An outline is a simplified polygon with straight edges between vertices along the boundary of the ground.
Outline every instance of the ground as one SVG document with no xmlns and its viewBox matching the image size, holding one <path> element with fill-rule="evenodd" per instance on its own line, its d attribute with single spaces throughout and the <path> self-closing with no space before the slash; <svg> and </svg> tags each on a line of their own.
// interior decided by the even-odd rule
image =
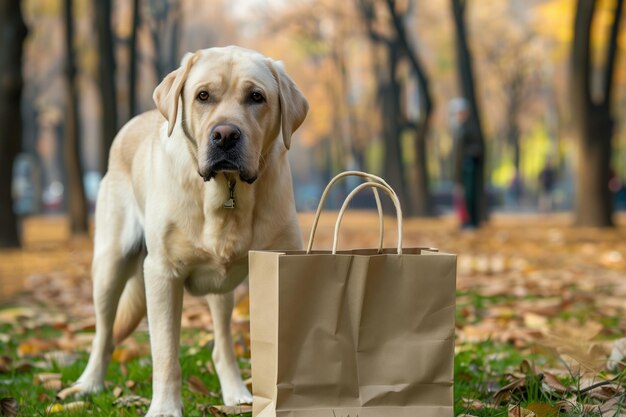
<svg viewBox="0 0 626 417">
<path fill-rule="evenodd" d="M 458 254 L 455 384 L 455 415 L 496 416 L 531 416 L 626 415 L 622 362 L 607 368 L 607 357 L 614 344 L 626 335 L 626 218 L 618 218 L 619 226 L 613 230 L 574 229 L 568 215 L 494 215 L 488 226 L 477 231 L 459 231 L 453 218 L 405 220 L 405 246 L 427 246 Z M 24 223 L 24 250 L 0 252 L 0 394 L 2 415 L 11 416 L 16 404 L 22 409 L 20 415 L 55 415 L 133 416 L 142 415 L 151 392 L 149 351 L 145 325 L 129 340 L 116 349 L 108 377 L 108 390 L 86 399 L 55 398 L 57 392 L 75 380 L 86 363 L 88 349 L 93 332 L 93 314 L 89 270 L 92 244 L 89 239 L 68 239 L 64 218 L 31 218 Z M 210 357 L 212 340 L 210 316 L 203 300 L 187 297 L 183 320 L 182 359 L 186 416 L 248 415 L 245 409 L 209 408 L 220 403 L 219 388 Z M 340 236 L 339 248 L 374 247 L 378 239 L 375 213 L 354 211 L 345 218 Z M 247 295 L 240 289 L 233 327 L 244 378 L 250 377 Z M 326 213 L 320 225 L 315 247 L 328 248 L 331 242 L 334 213 Z M 387 219 L 386 246 L 395 246 L 394 219 Z M 302 214 L 301 223 L 308 236 L 312 215 Z"/>
</svg>

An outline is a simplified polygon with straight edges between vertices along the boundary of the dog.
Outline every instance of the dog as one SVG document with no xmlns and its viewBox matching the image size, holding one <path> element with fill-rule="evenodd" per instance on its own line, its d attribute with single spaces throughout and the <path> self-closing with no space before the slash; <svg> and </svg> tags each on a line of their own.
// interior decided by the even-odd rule
<svg viewBox="0 0 626 417">
<path fill-rule="evenodd" d="M 293 133 L 304 121 L 309 107 L 306 99 L 279 62 L 247 49 L 230 46 L 206 49 L 185 55 L 179 68 L 167 75 L 154 91 L 153 98 L 157 109 L 135 117 L 120 130 L 111 147 L 108 171 L 103 179 L 98 193 L 95 217 L 94 253 L 92 267 L 96 330 L 88 365 L 73 387 L 76 392 L 87 393 L 101 390 L 114 345 L 129 335 L 147 313 L 153 368 L 153 397 L 146 416 L 182 416 L 181 371 L 178 355 L 184 289 L 196 296 L 206 295 L 213 319 L 215 341 L 212 355 L 226 406 L 252 402 L 252 396 L 242 381 L 233 347 L 230 324 L 234 301 L 233 290 L 247 277 L 247 254 L 250 249 L 302 249 L 302 238 L 297 219 L 291 176 L 287 155 Z"/>
</svg>

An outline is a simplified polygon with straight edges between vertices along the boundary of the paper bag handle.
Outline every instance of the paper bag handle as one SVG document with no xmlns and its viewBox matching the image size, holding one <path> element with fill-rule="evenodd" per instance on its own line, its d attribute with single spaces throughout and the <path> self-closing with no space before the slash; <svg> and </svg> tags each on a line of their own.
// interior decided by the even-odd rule
<svg viewBox="0 0 626 417">
<path fill-rule="evenodd" d="M 320 199 L 315 215 L 313 224 L 311 228 L 310 236 L 306 251 L 307 255 L 311 253 L 315 234 L 323 207 L 330 191 L 335 183 L 341 179 L 350 176 L 355 176 L 364 178 L 370 182 L 377 182 L 385 186 L 390 188 L 394 195 L 396 194 L 387 183 L 381 178 L 372 174 L 359 171 L 346 171 L 335 176 L 329 183 L 324 190 Z M 381 201 L 377 189 L 373 187 L 374 196 L 376 201 L 379 218 L 379 243 L 378 252 L 382 253 L 384 238 L 384 222 Z"/>
<path fill-rule="evenodd" d="M 340 225 L 344 214 L 349 204 L 356 195 L 364 189 L 369 188 L 376 189 L 380 189 L 388 195 L 394 204 L 396 211 L 398 228 L 397 235 L 398 239 L 397 248 L 397 254 L 402 256 L 403 226 L 402 228 L 403 219 L 401 207 L 399 200 L 392 188 L 386 185 L 374 182 L 366 182 L 356 187 L 346 198 L 339 212 L 336 222 L 333 241 L 332 254 L 336 254 L 339 231 Z"/>
</svg>

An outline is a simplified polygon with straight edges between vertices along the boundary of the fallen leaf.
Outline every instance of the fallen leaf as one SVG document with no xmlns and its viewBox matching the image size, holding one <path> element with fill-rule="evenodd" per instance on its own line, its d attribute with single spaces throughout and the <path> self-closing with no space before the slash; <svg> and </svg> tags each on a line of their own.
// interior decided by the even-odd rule
<svg viewBox="0 0 626 417">
<path fill-rule="evenodd" d="M 82 410 L 87 407 L 87 403 L 83 401 L 76 401 L 65 404 L 56 403 L 51 405 L 46 408 L 46 413 L 50 414 L 57 413 L 64 411 L 75 411 Z"/>
<path fill-rule="evenodd" d="M 569 391 L 569 388 L 562 384 L 556 376 L 549 372 L 543 372 L 542 387 L 547 391 L 553 393 L 559 394 L 563 394 Z"/>
<path fill-rule="evenodd" d="M 32 370 L 35 367 L 33 363 L 29 361 L 25 360 L 20 360 L 13 365 L 13 369 L 17 372 L 28 372 Z"/>
<path fill-rule="evenodd" d="M 187 381 L 189 389 L 192 392 L 203 395 L 210 396 L 210 392 L 209 390 L 201 380 L 197 377 L 193 375 L 189 377 Z"/>
<path fill-rule="evenodd" d="M 538 417 L 556 417 L 559 412 L 559 408 L 555 406 L 551 405 L 547 403 L 543 403 L 539 402 L 540 403 L 535 403 L 527 405 L 527 409 L 532 412 Z"/>
<path fill-rule="evenodd" d="M 12 359 L 8 356 L 0 356 L 0 374 L 3 373 L 9 373 L 11 370 Z"/>
<path fill-rule="evenodd" d="M 524 408 L 520 406 L 513 406 L 508 409 L 508 417 L 537 417 L 537 415 L 532 411 L 528 409 Z"/>
<path fill-rule="evenodd" d="M 536 373 L 533 366 L 528 360 L 524 359 L 520 364 L 520 372 L 528 376 L 534 376 Z"/>
<path fill-rule="evenodd" d="M 112 361 L 119 363 L 126 363 L 133 359 L 137 358 L 142 354 L 141 350 L 137 348 L 133 348 L 117 347 L 114 351 L 112 355 Z"/>
<path fill-rule="evenodd" d="M 523 315 L 524 324 L 527 328 L 535 330 L 546 331 L 549 329 L 548 322 L 548 318 L 535 313 L 528 312 Z"/>
<path fill-rule="evenodd" d="M 610 400 L 618 396 L 623 393 L 624 389 L 621 385 L 615 384 L 607 384 L 595 388 L 585 393 L 590 397 L 598 400 L 605 401 Z"/>
<path fill-rule="evenodd" d="M 209 408 L 209 412 L 210 412 L 216 417 L 221 417 L 231 415 L 247 413 L 252 413 L 252 406 L 250 405 L 227 406 L 221 405 L 214 405 Z"/>
<path fill-rule="evenodd" d="M 208 411 L 210 412 L 212 416 L 217 417 L 226 417 L 226 414 L 222 412 L 218 409 L 214 407 L 210 407 Z"/>
<path fill-rule="evenodd" d="M 53 380 L 60 380 L 63 376 L 59 373 L 39 373 L 34 376 L 33 381 L 34 384 L 43 384 L 48 381 Z"/>
<path fill-rule="evenodd" d="M 617 416 L 619 412 L 624 411 L 624 400 L 623 396 L 615 396 L 604 403 L 600 405 L 598 410 L 601 415 L 612 416 Z"/>
<path fill-rule="evenodd" d="M 11 308 L 0 310 L 0 323 L 5 324 L 14 324 L 18 319 L 23 318 L 32 318 L 37 314 L 35 310 L 31 308 L 25 307 L 17 307 L 15 308 Z"/>
<path fill-rule="evenodd" d="M 113 404 L 119 407 L 127 408 L 132 407 L 150 406 L 150 400 L 146 398 L 136 395 L 125 395 L 115 400 Z"/>
<path fill-rule="evenodd" d="M 123 388 L 119 386 L 116 386 L 113 390 L 112 392 L 114 397 L 117 398 L 119 398 L 123 392 Z"/>
<path fill-rule="evenodd" d="M 494 395 L 494 400 L 495 404 L 503 404 L 508 403 L 512 396 L 512 393 L 526 386 L 526 377 L 517 377 L 513 375 L 510 375 L 511 382 L 506 385 L 497 391 Z"/>
<path fill-rule="evenodd" d="M 22 357 L 31 356 L 35 356 L 40 354 L 46 351 L 54 349 L 56 347 L 56 343 L 50 340 L 37 338 L 29 338 L 21 343 L 17 348 L 17 352 L 18 356 Z"/>
<path fill-rule="evenodd" d="M 9 417 L 17 417 L 19 412 L 19 405 L 16 399 L 11 397 L 10 397 L 0 399 L 0 412 L 2 416 Z"/>
<path fill-rule="evenodd" d="M 43 387 L 48 390 L 57 391 L 61 389 L 62 387 L 62 381 L 59 379 L 53 379 L 55 380 L 51 380 L 45 381 L 42 385 Z"/>
<path fill-rule="evenodd" d="M 463 407 L 464 408 L 470 410 L 468 409 L 475 410 L 481 410 L 487 408 L 487 405 L 483 402 L 479 400 L 475 399 L 466 398 L 462 398 L 461 402 Z"/>
<path fill-rule="evenodd" d="M 95 331 L 95 317 L 90 317 L 71 324 L 68 326 L 68 330 L 73 333 L 84 331 Z"/>
</svg>

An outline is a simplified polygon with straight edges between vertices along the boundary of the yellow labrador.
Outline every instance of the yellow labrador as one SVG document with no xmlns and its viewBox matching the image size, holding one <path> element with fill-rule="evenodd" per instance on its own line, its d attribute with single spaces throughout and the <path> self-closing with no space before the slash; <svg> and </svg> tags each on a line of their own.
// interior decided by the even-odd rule
<svg viewBox="0 0 626 417">
<path fill-rule="evenodd" d="M 183 288 L 195 295 L 207 295 L 214 322 L 215 346 L 212 353 L 225 404 L 250 403 L 253 398 L 242 381 L 233 348 L 230 327 L 233 304 L 233 290 L 247 276 L 247 254 L 250 249 L 300 249 L 302 241 L 295 210 L 290 169 L 286 155 L 292 134 L 302 123 L 308 111 L 307 101 L 279 63 L 253 51 L 232 46 L 223 48 L 211 48 L 187 54 L 178 69 L 169 74 L 153 92 L 157 110 L 139 115 L 122 128 L 112 145 L 108 171 L 102 182 L 97 201 L 93 272 L 96 332 L 88 365 L 74 387 L 74 391 L 91 392 L 101 389 L 114 344 L 129 335 L 147 312 L 153 363 L 153 398 L 147 416 L 182 416 L 181 371 L 178 358 Z"/>
</svg>

